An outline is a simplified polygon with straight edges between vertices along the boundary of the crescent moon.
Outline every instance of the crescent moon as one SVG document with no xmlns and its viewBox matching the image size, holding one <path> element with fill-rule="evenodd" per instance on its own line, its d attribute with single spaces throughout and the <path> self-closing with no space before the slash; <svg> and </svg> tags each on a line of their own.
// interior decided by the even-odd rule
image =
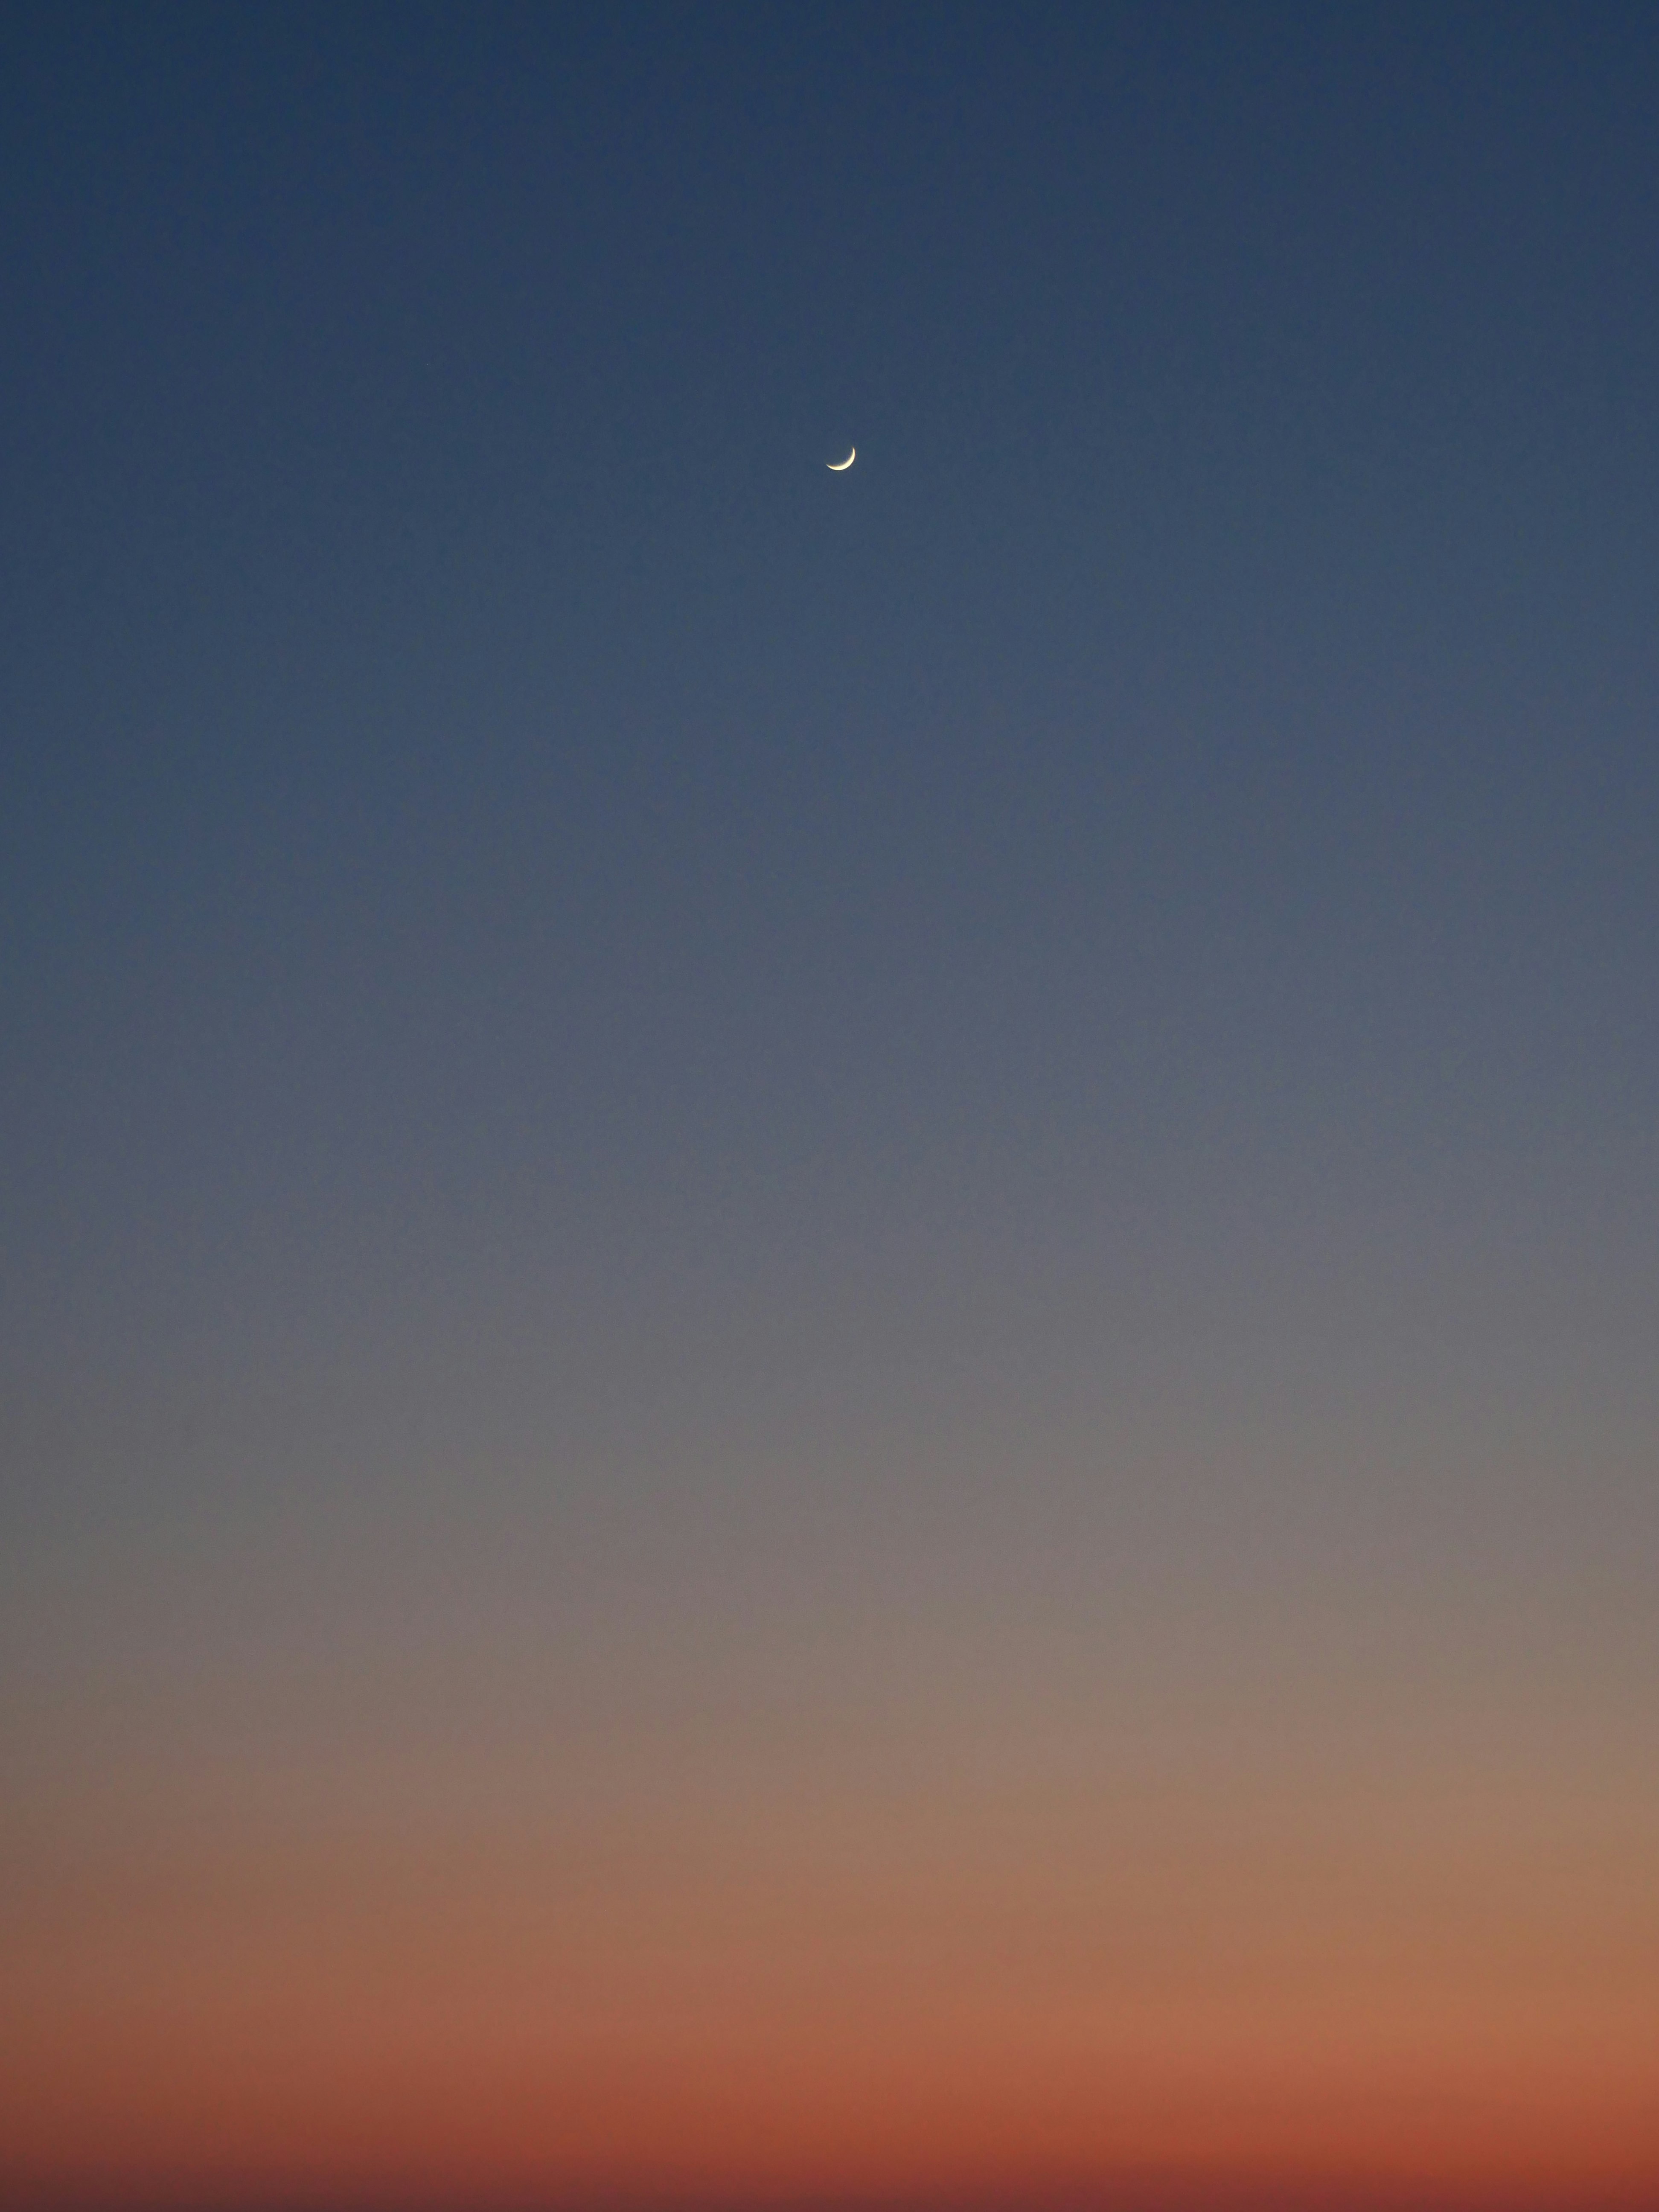
<svg viewBox="0 0 1659 2212">
<path fill-rule="evenodd" d="M 841 472 L 851 467 L 856 457 L 856 447 L 850 451 L 846 460 L 839 464 L 829 464 L 825 465 L 833 472 Z"/>
</svg>

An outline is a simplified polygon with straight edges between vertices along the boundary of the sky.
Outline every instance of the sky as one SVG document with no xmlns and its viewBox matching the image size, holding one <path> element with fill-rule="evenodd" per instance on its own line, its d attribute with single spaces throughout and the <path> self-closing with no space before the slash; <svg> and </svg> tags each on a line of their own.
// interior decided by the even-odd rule
<svg viewBox="0 0 1659 2212">
<path fill-rule="evenodd" d="M 0 2200 L 46 2212 L 1632 2212 L 1659 2202 L 1659 15 L 1626 5 L 8 5 L 0 39 Z"/>
</svg>

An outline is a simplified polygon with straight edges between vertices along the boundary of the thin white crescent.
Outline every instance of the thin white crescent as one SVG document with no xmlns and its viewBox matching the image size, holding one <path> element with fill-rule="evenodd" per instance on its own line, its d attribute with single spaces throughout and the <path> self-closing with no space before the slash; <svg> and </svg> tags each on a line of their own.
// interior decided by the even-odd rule
<svg viewBox="0 0 1659 2212">
<path fill-rule="evenodd" d="M 841 472 L 851 467 L 856 457 L 856 447 L 854 447 L 849 453 L 848 459 L 841 464 L 829 464 L 825 465 L 833 472 Z"/>
</svg>

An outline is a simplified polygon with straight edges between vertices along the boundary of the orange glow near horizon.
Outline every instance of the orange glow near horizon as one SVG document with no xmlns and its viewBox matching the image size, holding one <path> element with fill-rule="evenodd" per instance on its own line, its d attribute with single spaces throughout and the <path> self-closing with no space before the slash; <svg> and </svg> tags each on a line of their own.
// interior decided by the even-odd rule
<svg viewBox="0 0 1659 2212">
<path fill-rule="evenodd" d="M 1389 1778 L 1379 1746 L 1342 1758 L 1314 1731 L 1245 1781 L 1231 1749 L 1196 1752 L 1179 1784 L 1095 1737 L 1034 1746 L 1009 1726 L 951 1763 L 944 1701 L 933 1705 L 931 1773 L 853 1759 L 762 1751 L 727 1719 L 664 1779 L 572 1745 L 562 1765 L 434 1747 L 415 1802 L 389 1771 L 317 1769 L 314 1796 L 281 1822 L 247 1774 L 80 1808 L 80 1852 L 23 1854 L 13 1907 L 0 1909 L 9 1965 L 0 2126 L 17 2205 L 478 2207 L 1014 2202 L 1247 2206 L 1301 2189 L 1310 2205 L 1613 2207 L 1650 2205 L 1659 2193 L 1649 1890 L 1638 1806 L 1486 1772 L 1480 1792 L 1419 1744 L 1409 1790 Z"/>
<path fill-rule="evenodd" d="M 1659 2131 L 1650 2063 L 1609 2046 L 1607 2021 L 1530 2022 L 1501 2008 L 1388 2018 L 1244 2005 L 1097 2018 L 907 2017 L 696 2021 L 649 2031 L 547 2034 L 511 2008 L 370 2009 L 319 2002 L 309 2021 L 283 1995 L 240 2018 L 155 2019 L 141 2036 L 113 2022 L 45 2041 L 0 2093 L 15 2178 L 38 2177 L 19 2203 L 471 2205 L 1032 2200 L 1250 2203 L 1256 2191 L 1304 2191 L 1310 2203 L 1514 2203 L 1623 2206 L 1650 2203 L 1659 2175 Z"/>
</svg>

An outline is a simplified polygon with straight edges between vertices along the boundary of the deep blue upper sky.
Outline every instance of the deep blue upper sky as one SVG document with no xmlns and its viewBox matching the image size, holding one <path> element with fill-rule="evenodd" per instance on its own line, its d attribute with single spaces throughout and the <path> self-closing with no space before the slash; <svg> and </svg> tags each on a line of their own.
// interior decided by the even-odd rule
<svg viewBox="0 0 1659 2212">
<path fill-rule="evenodd" d="M 520 1258 L 586 1285 L 717 1248 L 744 1281 L 786 1285 L 803 1252 L 920 1224 L 926 1279 L 1034 1266 L 1117 1221 L 1200 1240 L 1242 1212 L 1282 1248 L 1352 1205 L 1504 1223 L 1540 1266 L 1563 1220 L 1620 1222 L 1652 1153 L 1654 934 L 1659 19 L 1649 9 L 1645 8 L 10 9 L 3 56 L 4 773 L 0 835 L 7 1328 L 49 1372 L 121 1371 L 228 1325 Z"/>
</svg>

